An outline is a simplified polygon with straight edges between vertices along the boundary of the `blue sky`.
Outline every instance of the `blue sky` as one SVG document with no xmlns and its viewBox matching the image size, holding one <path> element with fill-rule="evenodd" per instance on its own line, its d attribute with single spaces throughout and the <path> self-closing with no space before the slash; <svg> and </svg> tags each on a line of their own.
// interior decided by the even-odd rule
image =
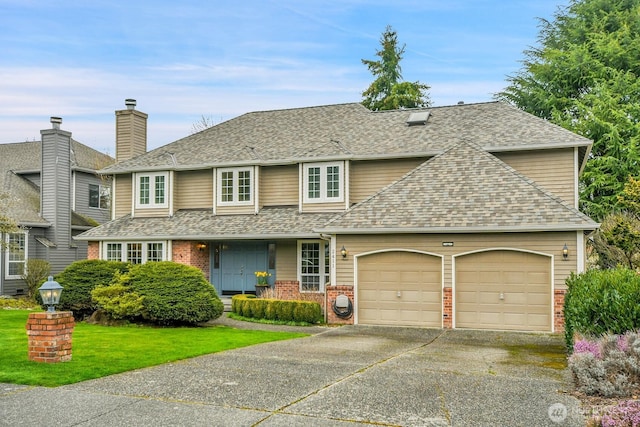
<svg viewBox="0 0 640 427">
<path fill-rule="evenodd" d="M 506 87 L 505 77 L 518 71 L 525 49 L 537 44 L 539 18 L 552 20 L 557 9 L 569 0 L 349 0 L 327 1 L 306 0 L 180 1 L 152 0 L 103 0 L 81 1 L 0 0 L 0 143 L 40 139 L 39 129 L 50 128 L 49 116 L 62 116 L 62 128 L 72 132 L 74 138 L 103 152 L 114 153 L 114 110 L 124 109 L 125 98 L 137 99 L 137 109 L 149 114 L 148 145 L 152 149 L 190 134 L 193 126 L 203 115 L 217 122 L 253 111 L 362 101 L 361 93 L 374 80 L 360 59 L 374 59 L 382 32 L 388 24 L 397 31 L 399 42 L 407 47 L 401 64 L 404 80 L 427 83 L 434 106 L 489 101 L 494 93 Z"/>
</svg>

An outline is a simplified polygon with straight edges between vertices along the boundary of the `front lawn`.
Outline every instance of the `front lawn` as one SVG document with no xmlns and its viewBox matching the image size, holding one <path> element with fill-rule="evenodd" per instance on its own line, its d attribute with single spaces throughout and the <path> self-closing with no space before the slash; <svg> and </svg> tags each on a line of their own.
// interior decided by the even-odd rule
<svg viewBox="0 0 640 427">
<path fill-rule="evenodd" d="M 10 383 L 45 386 L 58 386 L 101 377 L 117 373 L 216 352 L 268 342 L 303 337 L 307 334 L 234 329 L 226 327 L 202 327 L 162 328 L 132 325 L 120 327 L 94 325 L 83 323 L 77 323 L 72 336 L 72 361 L 53 364 L 33 362 L 28 360 L 28 340 L 25 327 L 30 311 L 22 310 L 0 310 L 0 383 Z"/>
</svg>

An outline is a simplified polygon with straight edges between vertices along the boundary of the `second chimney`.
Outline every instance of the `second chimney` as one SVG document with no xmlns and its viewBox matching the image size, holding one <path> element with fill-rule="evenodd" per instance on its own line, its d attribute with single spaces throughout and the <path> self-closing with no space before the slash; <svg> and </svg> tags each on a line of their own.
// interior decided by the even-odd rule
<svg viewBox="0 0 640 427">
<path fill-rule="evenodd" d="M 148 115 L 135 109 L 136 103 L 136 99 L 125 99 L 126 110 L 119 110 L 115 111 L 116 119 L 116 161 L 118 162 L 130 159 L 139 155 L 144 154 L 147 150 L 147 121 Z"/>
</svg>

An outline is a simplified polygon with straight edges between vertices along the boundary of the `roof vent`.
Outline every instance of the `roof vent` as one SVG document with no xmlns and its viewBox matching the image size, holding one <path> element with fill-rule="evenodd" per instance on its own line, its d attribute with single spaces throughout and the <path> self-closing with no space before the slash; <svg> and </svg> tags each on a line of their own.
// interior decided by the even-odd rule
<svg viewBox="0 0 640 427">
<path fill-rule="evenodd" d="M 60 129 L 60 126 L 62 122 L 62 118 L 58 117 L 50 117 L 50 123 L 52 124 L 52 128 L 55 129 Z"/>
<path fill-rule="evenodd" d="M 430 111 L 422 111 L 420 112 L 414 112 L 410 113 L 409 117 L 406 122 L 408 126 L 425 125 L 430 115 Z"/>
<path fill-rule="evenodd" d="M 126 106 L 128 110 L 132 110 L 135 108 L 136 104 L 136 100 L 134 99 L 126 99 L 125 102 L 125 106 Z"/>
<path fill-rule="evenodd" d="M 464 101 L 458 101 L 458 103 L 456 104 L 460 105 L 464 105 Z"/>
</svg>

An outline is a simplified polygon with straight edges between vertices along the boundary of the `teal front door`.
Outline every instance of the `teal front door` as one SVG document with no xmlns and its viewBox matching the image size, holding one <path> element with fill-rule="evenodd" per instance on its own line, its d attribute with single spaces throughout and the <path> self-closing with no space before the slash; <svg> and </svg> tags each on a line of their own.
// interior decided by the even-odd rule
<svg viewBox="0 0 640 427">
<path fill-rule="evenodd" d="M 256 278 L 254 273 L 257 271 L 267 271 L 268 263 L 268 248 L 266 242 L 236 242 L 222 243 L 220 252 L 219 291 L 222 295 L 230 295 L 242 293 L 251 293 L 255 292 L 255 288 Z"/>
</svg>

